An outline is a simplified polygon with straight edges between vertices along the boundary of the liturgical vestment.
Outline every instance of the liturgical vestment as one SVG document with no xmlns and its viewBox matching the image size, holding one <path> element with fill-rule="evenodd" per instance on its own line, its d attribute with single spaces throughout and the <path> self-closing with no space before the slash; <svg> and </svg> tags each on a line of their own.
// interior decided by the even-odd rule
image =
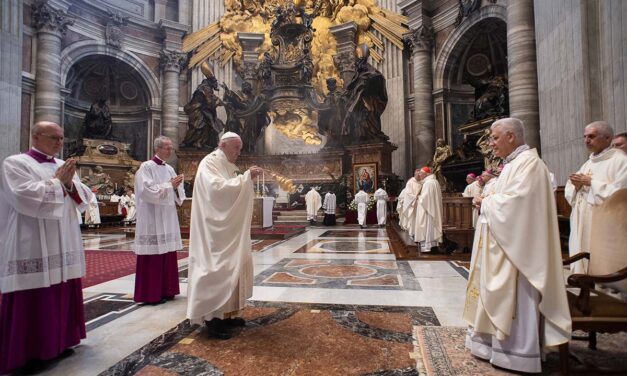
<svg viewBox="0 0 627 376">
<path fill-rule="evenodd" d="M 551 186 L 548 169 L 535 150 L 523 145 L 507 157 L 505 167 L 495 184 L 493 193 L 483 199 L 473 249 L 464 316 L 470 327 L 466 345 L 474 355 L 489 360 L 494 365 L 523 372 L 541 372 L 541 343 L 545 346 L 555 346 L 566 342 L 570 339 L 571 323 L 563 275 L 556 207 Z"/>
<path fill-rule="evenodd" d="M 319 193 L 312 187 L 309 192 L 305 196 L 306 208 L 307 216 L 307 220 L 312 221 L 317 221 L 317 215 L 318 211 L 322 206 L 322 199 Z"/>
<path fill-rule="evenodd" d="M 250 231 L 252 218 L 254 193 L 252 180 L 249 170 L 240 175 L 237 166 L 229 162 L 223 151 L 218 149 L 209 154 L 200 162 L 195 179 L 194 196 L 192 203 L 189 254 L 188 296 L 187 317 L 194 323 L 200 323 L 204 320 L 229 318 L 237 312 L 245 307 L 246 300 L 252 296 L 253 282 L 252 248 Z"/>
<path fill-rule="evenodd" d="M 440 186 L 435 176 L 432 174 L 425 177 L 422 181 L 422 187 L 417 204 L 416 217 L 414 225 L 414 241 L 421 244 L 422 252 L 430 252 L 431 248 L 437 246 L 442 240 L 442 198 Z"/>
<path fill-rule="evenodd" d="M 401 229 L 404 229 L 403 219 L 404 217 L 404 209 L 405 211 L 404 205 L 406 190 L 404 187 L 399 194 L 397 198 L 397 202 L 396 209 L 398 216 L 399 225 Z"/>
<path fill-rule="evenodd" d="M 54 175 L 56 171 L 65 162 L 32 149 L 27 153 L 7 157 L 2 164 L 0 204 L 0 240 L 2 247 L 0 254 L 0 290 L 2 297 L 0 316 L 0 374 L 5 374 L 33 359 L 53 359 L 69 347 L 77 345 L 86 335 L 82 294 L 81 277 L 85 275 L 85 258 L 77 213 L 86 209 L 93 193 L 75 175 L 73 179 L 73 190 L 69 193 Z"/>
<path fill-rule="evenodd" d="M 474 180 L 471 184 L 467 185 L 462 195 L 464 197 L 476 198 L 481 196 L 483 189 L 479 184 L 477 180 Z M 472 221 L 473 227 L 476 227 L 476 224 L 478 216 L 478 209 L 473 207 L 472 216 Z"/>
<path fill-rule="evenodd" d="M 180 228 L 176 209 L 176 205 L 182 205 L 185 195 L 182 182 L 175 191 L 170 180 L 176 176 L 174 169 L 156 156 L 151 160 L 142 163 L 135 176 L 136 207 L 137 211 L 136 218 L 135 251 L 137 258 L 134 301 L 146 303 L 156 303 L 164 299 L 170 299 L 179 294 L 178 272 L 176 251 L 183 248 L 180 232 Z"/>
<path fill-rule="evenodd" d="M 404 210 L 404 220 L 405 228 L 410 236 L 414 236 L 414 227 L 416 216 L 417 205 L 418 197 L 421 191 L 422 187 L 422 181 L 416 180 L 413 176 L 406 184 L 405 190 L 406 190 L 403 206 Z"/>
<path fill-rule="evenodd" d="M 380 188 L 375 191 L 374 195 L 377 205 L 377 219 L 379 225 L 385 225 L 387 216 L 387 205 L 388 197 L 387 192 L 382 188 Z"/>
<path fill-rule="evenodd" d="M 336 213 L 335 215 L 336 207 L 336 195 L 332 192 L 326 192 L 324 200 L 322 207 L 324 211 L 324 217 L 323 224 L 326 226 L 336 226 Z"/>
<path fill-rule="evenodd" d="M 610 147 L 597 155 L 592 155 L 576 173 L 591 175 L 591 186 L 584 186 L 578 192 L 569 180 L 565 187 L 565 196 L 572 208 L 570 223 L 569 253 L 570 257 L 581 252 L 590 252 L 590 235 L 592 215 L 594 208 L 602 203 L 618 190 L 627 187 L 627 155 L 621 151 Z M 583 259 L 571 264 L 571 270 L 575 273 L 586 273 L 587 269 Z"/>
<path fill-rule="evenodd" d="M 354 200 L 357 205 L 357 212 L 358 222 L 360 226 L 364 226 L 366 224 L 367 210 L 367 205 L 369 198 L 368 194 L 361 189 L 355 196 Z"/>
</svg>

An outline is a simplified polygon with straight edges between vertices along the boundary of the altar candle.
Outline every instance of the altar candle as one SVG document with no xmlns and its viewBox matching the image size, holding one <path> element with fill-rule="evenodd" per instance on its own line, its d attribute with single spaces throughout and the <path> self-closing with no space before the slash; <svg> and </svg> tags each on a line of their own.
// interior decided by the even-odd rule
<svg viewBox="0 0 627 376">
<path fill-rule="evenodd" d="M 265 197 L 265 171 L 262 171 L 262 197 Z"/>
<path fill-rule="evenodd" d="M 261 192 L 259 190 L 259 177 L 257 174 L 257 193 Z"/>
</svg>

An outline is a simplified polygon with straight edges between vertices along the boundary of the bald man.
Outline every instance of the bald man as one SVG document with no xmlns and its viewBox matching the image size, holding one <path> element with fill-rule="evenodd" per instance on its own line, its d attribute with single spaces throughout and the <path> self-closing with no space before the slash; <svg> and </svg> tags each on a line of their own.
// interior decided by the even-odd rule
<svg viewBox="0 0 627 376">
<path fill-rule="evenodd" d="M 585 145 L 590 153 L 589 158 L 577 172 L 570 175 L 565 188 L 565 196 L 572 207 L 570 222 L 569 255 L 574 255 L 578 253 L 590 251 L 590 236 L 592 213 L 595 207 L 601 204 L 619 189 L 627 187 L 627 155 L 611 145 L 614 134 L 612 127 L 605 121 L 597 121 L 586 125 L 584 132 Z M 587 264 L 584 259 L 571 264 L 571 270 L 576 273 L 585 273 L 587 269 Z"/>
<path fill-rule="evenodd" d="M 613 139 L 612 143 L 613 147 L 621 150 L 626 153 L 627 153 L 627 132 L 621 132 L 623 133 L 616 134 Z"/>
<path fill-rule="evenodd" d="M 84 212 L 93 196 L 91 190 L 81 182 L 76 174 L 76 161 L 72 159 L 65 161 L 53 157 L 60 152 L 64 138 L 63 129 L 53 122 L 38 122 L 31 129 L 32 148 L 28 152 L 6 158 L 2 164 L 0 206 L 0 242 L 3 246 L 0 256 L 0 291 L 2 295 L 0 318 L 0 374 L 4 374 L 23 366 L 29 367 L 71 353 L 70 347 L 77 345 L 86 336 L 81 278 L 85 274 L 85 259 L 79 224 L 79 212 Z"/>
</svg>

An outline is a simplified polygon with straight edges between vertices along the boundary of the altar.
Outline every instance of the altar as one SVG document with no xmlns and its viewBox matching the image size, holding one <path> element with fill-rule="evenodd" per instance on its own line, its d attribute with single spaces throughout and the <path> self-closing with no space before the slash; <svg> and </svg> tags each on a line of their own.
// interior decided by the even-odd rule
<svg viewBox="0 0 627 376">
<path fill-rule="evenodd" d="M 273 226 L 273 217 L 272 213 L 275 199 L 272 197 L 255 197 L 253 203 L 253 214 L 251 228 L 269 228 Z"/>
</svg>

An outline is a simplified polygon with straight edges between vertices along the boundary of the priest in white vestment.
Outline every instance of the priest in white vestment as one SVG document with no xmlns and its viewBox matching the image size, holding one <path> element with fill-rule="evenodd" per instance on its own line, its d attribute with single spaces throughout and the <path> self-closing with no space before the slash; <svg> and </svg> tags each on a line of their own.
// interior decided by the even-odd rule
<svg viewBox="0 0 627 376">
<path fill-rule="evenodd" d="M 326 226 L 336 226 L 336 194 L 330 191 L 325 194 L 324 201 L 322 207 L 324 211 L 324 215 L 323 224 Z"/>
<path fill-rule="evenodd" d="M 357 219 L 360 226 L 362 229 L 367 223 L 367 204 L 369 199 L 369 195 L 363 190 L 359 190 L 355 196 L 354 200 L 357 206 Z"/>
<path fill-rule="evenodd" d="M 432 173 L 430 167 L 424 167 L 419 171 L 422 187 L 417 203 L 416 218 L 414 226 L 414 241 L 420 244 L 421 252 L 430 252 L 432 247 L 437 247 L 442 241 L 442 199 L 441 188 L 436 178 Z"/>
<path fill-rule="evenodd" d="M 152 304 L 159 304 L 172 299 L 180 293 L 178 276 L 177 251 L 183 248 L 181 237 L 176 205 L 182 205 L 185 198 L 185 193 L 183 187 L 183 175 L 177 175 L 172 167 L 165 162 L 171 157 L 174 149 L 171 141 L 168 137 L 160 136 L 155 139 L 154 144 L 155 154 L 151 160 L 142 163 L 135 176 L 135 184 L 137 213 L 134 250 L 137 256 L 134 300 L 141 303 Z"/>
<path fill-rule="evenodd" d="M 467 197 L 472 198 L 479 197 L 482 193 L 484 187 L 480 185 L 480 181 L 474 173 L 467 174 L 466 180 L 468 184 L 462 194 L 463 197 Z M 472 221 L 473 227 L 476 227 L 476 223 L 478 216 L 478 209 L 473 207 L 472 217 Z"/>
<path fill-rule="evenodd" d="M 404 187 L 399 194 L 397 198 L 396 211 L 398 215 L 399 228 L 404 229 L 403 227 L 404 207 L 404 201 L 406 193 L 406 189 Z"/>
<path fill-rule="evenodd" d="M 594 208 L 600 205 L 616 191 L 627 186 L 627 156 L 621 151 L 612 147 L 613 130 L 607 122 L 597 121 L 586 126 L 584 132 L 585 145 L 591 153 L 589 158 L 577 172 L 570 175 L 565 188 L 565 197 L 572 207 L 570 222 L 569 252 L 570 256 L 583 252 L 590 252 L 590 236 L 592 215 Z M 574 273 L 587 273 L 587 262 L 580 260 L 569 265 Z"/>
<path fill-rule="evenodd" d="M 465 307 L 463 317 L 470 326 L 466 340 L 466 345 L 474 356 L 490 361 L 495 366 L 520 372 L 541 373 L 541 360 L 542 346 L 556 346 L 569 341 L 571 334 L 571 320 L 566 294 L 562 265 L 556 207 L 550 182 L 548 169 L 535 150 L 524 144 L 524 124 L 514 117 L 496 121 L 491 127 L 490 145 L 498 157 L 504 158 L 505 166 L 496 183 L 493 193 L 479 200 L 481 212 L 474 241 Z"/>
<path fill-rule="evenodd" d="M 627 154 L 627 132 L 621 132 L 623 133 L 616 134 L 613 139 L 612 141 L 612 145 L 613 147 L 622 151 Z"/>
<path fill-rule="evenodd" d="M 127 192 L 128 199 L 127 204 L 128 211 L 126 217 L 125 216 L 125 221 L 129 223 L 132 223 L 136 221 L 136 197 L 132 189 L 128 189 Z"/>
<path fill-rule="evenodd" d="M 384 189 L 380 187 L 374 192 L 374 197 L 376 201 L 377 209 L 377 220 L 379 226 L 385 226 L 386 222 L 387 214 L 387 203 L 389 199 L 387 193 Z"/>
<path fill-rule="evenodd" d="M 306 211 L 307 215 L 307 219 L 312 226 L 316 223 L 318 210 L 322 207 L 322 199 L 320 195 L 315 188 L 316 187 L 311 187 L 310 191 L 305 195 Z"/>
<path fill-rule="evenodd" d="M 84 223 L 88 225 L 97 225 L 101 224 L 101 221 L 99 209 L 99 204 L 96 195 L 97 190 L 94 188 L 92 192 L 91 198 L 89 202 L 88 207 L 85 211 L 85 219 Z"/>
<path fill-rule="evenodd" d="M 210 338 L 228 339 L 232 337 L 231 329 L 235 326 L 245 326 L 245 321 L 239 317 L 241 310 L 245 308 L 246 300 L 252 296 L 253 280 L 252 246 L 250 233 L 254 199 L 253 180 L 263 171 L 254 165 L 242 174 L 235 164 L 242 147 L 242 141 L 238 135 L 232 132 L 226 132 L 221 138 L 218 149 L 207 155 L 198 165 L 193 194 L 190 232 L 187 318 L 193 323 L 205 323 Z"/>
<path fill-rule="evenodd" d="M 409 235 L 413 237 L 417 206 L 417 201 L 422 187 L 422 183 L 420 179 L 419 169 L 416 169 L 413 177 L 408 180 L 405 187 L 406 191 L 403 205 L 404 211 L 404 228 L 408 233 Z"/>
<path fill-rule="evenodd" d="M 77 345 L 86 336 L 81 278 L 85 275 L 85 257 L 82 243 L 77 211 L 84 212 L 92 196 L 90 189 L 81 183 L 76 173 L 76 160 L 64 161 L 53 157 L 62 149 L 64 135 L 62 128 L 55 123 L 42 121 L 35 124 L 31 129 L 32 147 L 28 152 L 8 157 L 2 162 L 0 204 L 0 241 L 3 246 L 0 256 L 0 291 L 2 298 L 0 313 L 0 374 L 6 374 L 33 361 L 51 360 L 62 355 L 70 355 L 72 346 Z"/>
</svg>

